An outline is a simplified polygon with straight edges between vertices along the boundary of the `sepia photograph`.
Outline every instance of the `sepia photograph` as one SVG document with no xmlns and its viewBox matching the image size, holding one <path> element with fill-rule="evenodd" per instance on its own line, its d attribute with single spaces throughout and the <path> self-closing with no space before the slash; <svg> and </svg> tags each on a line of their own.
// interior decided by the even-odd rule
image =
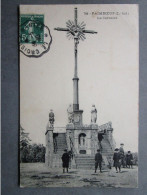
<svg viewBox="0 0 147 195">
<path fill-rule="evenodd" d="M 20 67 L 20 127 L 19 131 L 20 135 L 19 141 L 20 187 L 88 187 L 111 188 L 138 188 L 138 154 L 139 108 L 139 39 L 138 8 L 138 4 L 81 4 L 65 5 L 20 5 L 19 10 L 19 37 Z"/>
</svg>

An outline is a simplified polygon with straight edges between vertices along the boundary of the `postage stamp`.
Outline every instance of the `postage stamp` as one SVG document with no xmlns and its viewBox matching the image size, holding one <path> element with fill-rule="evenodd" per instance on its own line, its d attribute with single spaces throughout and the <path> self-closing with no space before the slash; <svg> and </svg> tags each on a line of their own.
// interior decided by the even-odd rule
<svg viewBox="0 0 147 195">
<path fill-rule="evenodd" d="M 48 51 L 49 51 L 52 40 L 52 35 L 51 37 L 50 31 L 48 27 L 44 25 L 44 15 L 38 14 L 21 14 L 20 17 L 20 29 L 19 37 L 20 47 L 20 51 L 25 55 L 29 57 L 40 57 L 45 53 Z"/>
</svg>

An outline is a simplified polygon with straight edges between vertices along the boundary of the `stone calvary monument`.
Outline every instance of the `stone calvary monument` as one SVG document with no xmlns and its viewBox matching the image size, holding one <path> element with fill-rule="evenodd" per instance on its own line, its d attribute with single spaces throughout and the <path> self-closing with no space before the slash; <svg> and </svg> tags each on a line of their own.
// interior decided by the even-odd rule
<svg viewBox="0 0 147 195">
<path fill-rule="evenodd" d="M 78 80 L 79 82 L 77 67 L 77 63 L 78 45 L 80 40 L 84 41 L 86 33 L 93 34 L 98 33 L 91 30 L 85 30 L 85 26 L 86 26 L 84 22 L 78 24 L 77 17 L 77 8 L 75 8 L 74 17 L 74 22 L 69 20 L 66 24 L 66 28 L 54 28 L 58 31 L 63 31 L 67 32 L 67 37 L 74 40 L 74 45 L 75 65 L 73 83 L 73 105 L 70 104 L 67 110 L 68 118 L 68 123 L 63 130 L 65 131 L 61 133 L 60 128 L 54 126 L 55 120 L 53 110 L 50 111 L 49 116 L 49 120 L 47 124 L 45 136 L 46 136 L 46 149 L 45 162 L 47 166 L 52 167 L 62 167 L 61 157 L 63 153 L 64 149 L 66 149 L 72 153 L 71 163 L 71 167 L 73 168 L 90 169 L 94 168 L 94 157 L 96 153 L 97 149 L 100 149 L 103 156 L 103 167 L 107 167 L 111 165 L 113 153 L 115 146 L 115 142 L 113 138 L 113 132 L 112 123 L 110 122 L 100 126 L 96 123 L 97 119 L 97 110 L 95 106 L 96 105 L 92 105 L 91 114 L 91 122 L 88 126 L 83 124 L 83 110 L 79 110 L 79 99 Z"/>
</svg>

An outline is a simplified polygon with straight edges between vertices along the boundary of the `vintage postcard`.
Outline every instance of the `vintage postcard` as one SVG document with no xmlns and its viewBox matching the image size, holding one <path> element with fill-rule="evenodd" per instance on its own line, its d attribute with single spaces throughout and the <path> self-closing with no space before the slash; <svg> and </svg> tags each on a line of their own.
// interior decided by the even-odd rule
<svg viewBox="0 0 147 195">
<path fill-rule="evenodd" d="M 139 46 L 138 5 L 112 4 L 107 5 L 100 4 L 86 5 L 20 5 L 19 26 L 20 72 L 20 165 L 20 187 L 71 187 L 134 188 L 138 187 L 138 131 L 139 63 Z"/>
</svg>

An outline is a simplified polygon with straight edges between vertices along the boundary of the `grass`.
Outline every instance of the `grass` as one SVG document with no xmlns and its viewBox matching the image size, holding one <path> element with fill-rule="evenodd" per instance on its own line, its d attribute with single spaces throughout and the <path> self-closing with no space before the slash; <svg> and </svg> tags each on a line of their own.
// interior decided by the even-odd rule
<svg viewBox="0 0 147 195">
<path fill-rule="evenodd" d="M 62 173 L 62 168 L 50 168 L 46 167 L 44 163 L 21 163 L 20 166 L 20 187 L 97 187 L 118 188 L 122 187 L 127 188 L 135 188 L 137 187 L 138 177 L 138 167 L 134 166 L 133 169 L 123 168 L 121 173 L 116 173 L 114 167 L 110 170 L 104 170 L 101 174 L 98 170 L 97 173 L 94 173 L 94 170 L 87 170 L 69 169 L 69 173 Z"/>
</svg>

